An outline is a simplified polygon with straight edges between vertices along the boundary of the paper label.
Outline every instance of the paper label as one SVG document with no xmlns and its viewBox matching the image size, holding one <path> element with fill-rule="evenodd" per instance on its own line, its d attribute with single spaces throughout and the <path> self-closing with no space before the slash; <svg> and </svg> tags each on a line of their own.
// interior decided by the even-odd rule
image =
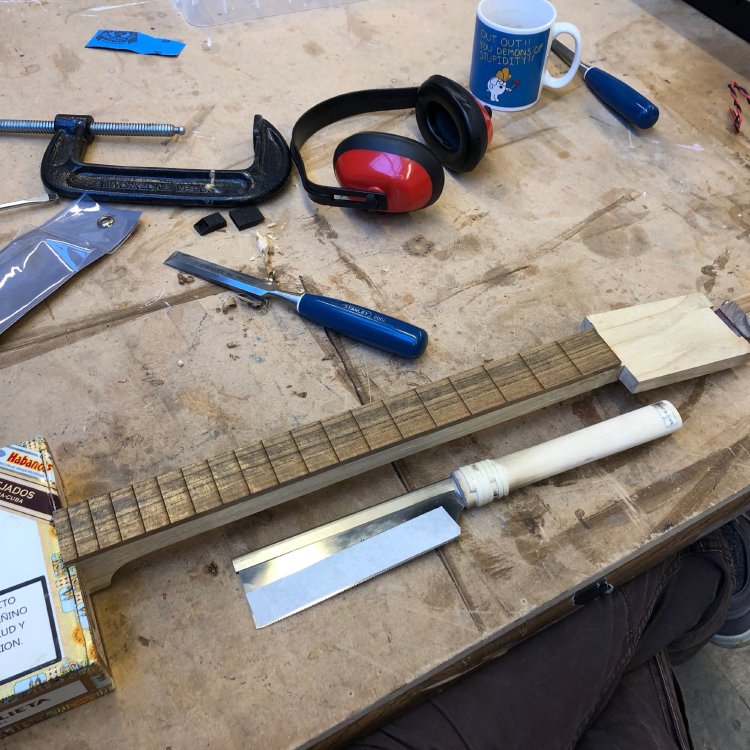
<svg viewBox="0 0 750 750">
<path fill-rule="evenodd" d="M 10 682 L 24 675 L 41 669 L 60 660 L 61 652 L 45 577 L 41 576 L 1 591 L 0 592 L 0 685 Z"/>
<path fill-rule="evenodd" d="M 49 521 L 58 506 L 55 496 L 48 492 L 37 489 L 32 483 L 19 479 L 11 479 L 0 473 L 0 506 L 28 514 L 34 517 Z"/>
<path fill-rule="evenodd" d="M 21 445 L 12 445 L 5 447 L 0 447 L 0 469 L 6 469 L 14 474 L 26 476 L 36 481 L 44 487 L 48 486 L 46 472 L 52 470 L 52 464 L 42 458 L 37 450 Z"/>
<path fill-rule="evenodd" d="M 25 702 L 4 710 L 0 710 L 0 729 L 16 722 L 25 720 L 36 714 L 47 710 L 85 694 L 87 690 L 82 681 L 78 680 L 69 684 L 46 693 L 34 697 Z"/>
</svg>

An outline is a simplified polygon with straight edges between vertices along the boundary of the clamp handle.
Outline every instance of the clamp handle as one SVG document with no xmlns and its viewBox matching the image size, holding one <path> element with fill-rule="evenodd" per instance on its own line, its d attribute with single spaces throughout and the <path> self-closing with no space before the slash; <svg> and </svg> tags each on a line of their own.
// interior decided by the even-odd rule
<svg viewBox="0 0 750 750">
<path fill-rule="evenodd" d="M 88 163 L 84 161 L 85 150 L 95 137 L 91 130 L 93 118 L 87 115 L 57 115 L 54 121 L 54 133 L 42 159 L 41 178 L 47 188 L 63 197 L 74 198 L 86 193 L 96 200 L 120 203 L 228 208 L 257 203 L 272 196 L 284 186 L 291 172 L 291 159 L 288 145 L 279 131 L 261 116 L 255 114 L 253 128 L 254 161 L 247 169 L 231 170 L 217 170 L 119 166 Z"/>
</svg>

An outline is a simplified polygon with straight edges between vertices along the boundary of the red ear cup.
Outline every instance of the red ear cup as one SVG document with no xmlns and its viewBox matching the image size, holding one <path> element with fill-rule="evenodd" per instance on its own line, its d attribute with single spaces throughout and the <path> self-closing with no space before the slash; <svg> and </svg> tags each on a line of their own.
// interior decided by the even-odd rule
<svg viewBox="0 0 750 750">
<path fill-rule="evenodd" d="M 411 139 L 392 134 L 373 132 L 361 132 L 347 138 L 338 145 L 333 157 L 333 166 L 338 182 L 342 187 L 384 193 L 387 198 L 387 213 L 409 212 L 431 205 L 441 194 L 444 183 L 444 172 L 439 159 L 429 148 Z"/>
<path fill-rule="evenodd" d="M 457 172 L 468 172 L 475 168 L 484 155 L 492 136 L 492 126 L 490 116 L 483 106 L 464 88 L 457 83 L 441 75 L 433 75 L 419 87 L 415 109 L 417 121 L 423 138 L 447 169 Z"/>
<path fill-rule="evenodd" d="M 485 124 L 487 131 L 487 148 L 491 143 L 494 135 L 494 131 L 492 121 L 492 110 L 475 97 L 474 98 L 476 102 L 477 102 L 484 118 Z"/>
</svg>

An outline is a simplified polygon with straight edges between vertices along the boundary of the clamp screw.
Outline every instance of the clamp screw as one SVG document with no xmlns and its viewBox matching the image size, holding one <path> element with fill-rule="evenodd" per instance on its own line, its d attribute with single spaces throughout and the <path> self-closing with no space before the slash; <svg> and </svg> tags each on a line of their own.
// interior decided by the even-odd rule
<svg viewBox="0 0 750 750">
<path fill-rule="evenodd" d="M 136 136 L 169 137 L 184 134 L 185 130 L 183 126 L 160 123 L 127 123 L 93 122 L 90 127 L 91 133 L 95 135 L 120 136 Z M 0 134 L 54 134 L 54 121 L 44 120 L 0 119 Z"/>
</svg>

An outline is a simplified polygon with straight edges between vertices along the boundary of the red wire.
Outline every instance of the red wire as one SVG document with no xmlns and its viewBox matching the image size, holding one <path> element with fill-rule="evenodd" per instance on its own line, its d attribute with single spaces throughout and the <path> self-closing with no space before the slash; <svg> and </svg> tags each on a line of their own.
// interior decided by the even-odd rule
<svg viewBox="0 0 750 750">
<path fill-rule="evenodd" d="M 747 89 L 736 81 L 732 81 L 728 86 L 734 105 L 729 107 L 729 111 L 732 116 L 735 131 L 739 133 L 743 121 L 742 110 L 739 99 L 740 95 L 750 104 L 750 94 Z"/>
</svg>

